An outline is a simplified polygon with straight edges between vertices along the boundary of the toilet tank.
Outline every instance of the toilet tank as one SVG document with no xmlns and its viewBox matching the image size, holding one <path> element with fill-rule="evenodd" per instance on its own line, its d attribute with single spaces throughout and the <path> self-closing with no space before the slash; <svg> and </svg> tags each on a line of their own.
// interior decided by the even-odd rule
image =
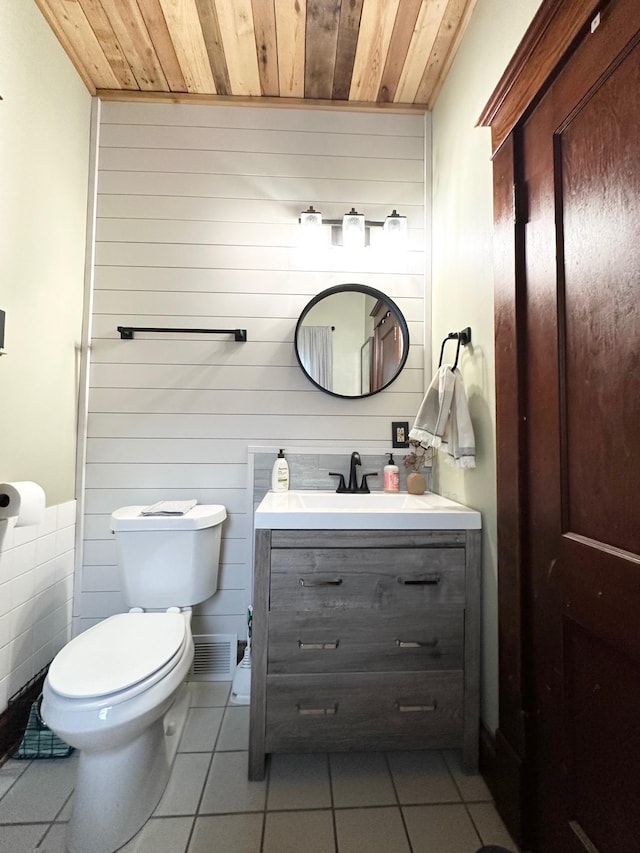
<svg viewBox="0 0 640 853">
<path fill-rule="evenodd" d="M 123 594 L 128 606 L 149 609 L 190 606 L 206 600 L 217 591 L 222 523 L 227 515 L 225 507 L 220 505 L 197 505 L 182 516 L 141 515 L 145 506 L 128 506 L 117 509 L 111 516 L 111 529 L 116 539 L 119 572 Z"/>
</svg>

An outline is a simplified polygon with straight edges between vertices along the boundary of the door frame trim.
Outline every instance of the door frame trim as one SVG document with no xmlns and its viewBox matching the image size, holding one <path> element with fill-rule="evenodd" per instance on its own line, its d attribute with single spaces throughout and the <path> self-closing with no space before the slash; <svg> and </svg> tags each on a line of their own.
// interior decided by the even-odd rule
<svg viewBox="0 0 640 853">
<path fill-rule="evenodd" d="M 607 5 L 611 0 L 544 0 L 499 82 L 491 95 L 475 126 L 490 126 L 492 136 L 492 151 L 494 155 L 505 141 L 516 125 L 537 99 L 542 89 L 547 87 L 571 53 L 572 49 L 589 27 L 593 17 Z"/>
</svg>

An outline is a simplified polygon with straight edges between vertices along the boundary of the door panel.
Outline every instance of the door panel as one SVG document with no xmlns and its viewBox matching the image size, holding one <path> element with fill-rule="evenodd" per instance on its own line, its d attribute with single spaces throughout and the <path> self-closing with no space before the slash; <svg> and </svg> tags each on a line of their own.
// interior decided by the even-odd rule
<svg viewBox="0 0 640 853">
<path fill-rule="evenodd" d="M 537 843 L 538 853 L 636 853 L 640 848 L 640 506 L 640 238 L 640 8 L 621 0 L 604 13 L 600 27 L 583 42 L 537 106 L 523 128 L 523 178 L 529 194 L 529 220 L 525 228 L 527 477 L 528 523 L 527 545 L 532 727 L 534 748 Z"/>
<path fill-rule="evenodd" d="M 640 92 L 640 64 L 636 48 L 587 100 L 556 136 L 556 163 L 562 174 L 556 176 L 556 184 L 561 190 L 559 208 L 564 264 L 560 306 L 565 352 L 564 378 L 561 389 L 566 424 L 562 452 L 566 480 L 564 529 L 604 544 L 635 553 L 640 552 L 640 502 L 636 499 L 640 473 L 640 455 L 637 450 L 640 385 L 639 313 L 640 227 L 640 103 L 626 94 Z"/>
<path fill-rule="evenodd" d="M 640 760 L 637 714 L 640 707 L 640 684 L 637 661 L 570 620 L 565 620 L 564 635 L 567 751 L 568 773 L 570 781 L 568 812 L 572 828 L 579 833 L 580 827 L 598 851 L 637 851 L 640 837 L 640 817 L 637 785 Z"/>
</svg>

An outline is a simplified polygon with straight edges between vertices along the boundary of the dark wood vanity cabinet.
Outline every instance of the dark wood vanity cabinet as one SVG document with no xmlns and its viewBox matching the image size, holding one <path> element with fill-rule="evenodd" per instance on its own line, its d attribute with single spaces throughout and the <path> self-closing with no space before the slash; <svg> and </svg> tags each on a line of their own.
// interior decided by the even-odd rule
<svg viewBox="0 0 640 853">
<path fill-rule="evenodd" d="M 256 531 L 249 778 L 264 778 L 266 754 L 274 752 L 303 752 L 414 749 L 462 747 L 466 769 L 477 768 L 479 716 L 479 622 L 480 530 L 423 531 L 360 530 L 260 530 Z"/>
</svg>

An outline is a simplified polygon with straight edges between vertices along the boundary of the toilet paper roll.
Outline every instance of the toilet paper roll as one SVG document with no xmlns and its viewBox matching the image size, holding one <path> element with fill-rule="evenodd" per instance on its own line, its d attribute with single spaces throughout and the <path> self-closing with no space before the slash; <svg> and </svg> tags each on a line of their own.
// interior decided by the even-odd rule
<svg viewBox="0 0 640 853">
<path fill-rule="evenodd" d="M 45 507 L 45 494 L 41 486 L 34 482 L 27 481 L 8 483 L 0 483 L 0 519 L 16 518 L 15 526 L 37 525 L 42 521 Z"/>
</svg>

